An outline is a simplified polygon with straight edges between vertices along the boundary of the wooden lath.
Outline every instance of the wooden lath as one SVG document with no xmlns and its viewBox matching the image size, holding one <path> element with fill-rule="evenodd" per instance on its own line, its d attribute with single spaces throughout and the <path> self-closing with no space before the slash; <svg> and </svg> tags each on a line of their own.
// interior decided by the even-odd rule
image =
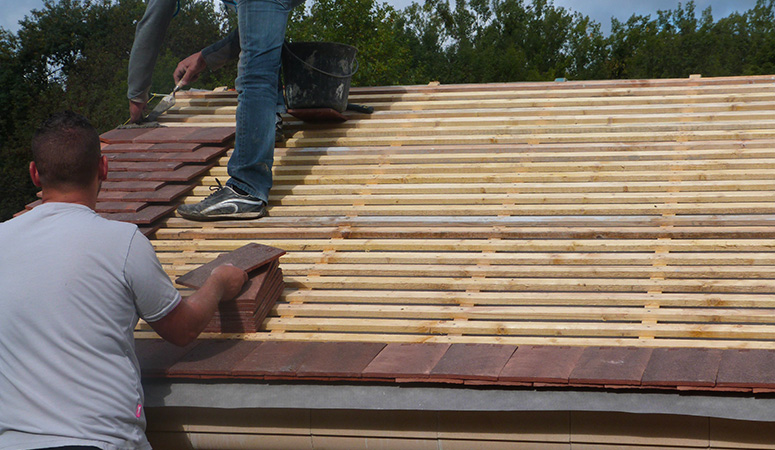
<svg viewBox="0 0 775 450">
<path fill-rule="evenodd" d="M 229 339 L 398 342 L 435 342 L 741 348 L 775 348 L 775 122 L 768 116 L 775 105 L 773 77 L 736 78 L 360 88 L 352 90 L 351 101 L 376 107 L 373 115 L 351 114 L 348 123 L 327 126 L 304 124 L 286 116 L 287 145 L 276 150 L 270 216 L 259 221 L 199 223 L 173 217 L 156 234 L 153 243 L 167 272 L 173 278 L 227 251 L 254 241 L 287 250 L 281 262 L 288 289 L 265 323 L 266 333 L 212 336 Z M 232 123 L 237 100 L 234 93 L 195 94 L 177 102 L 176 110 L 164 117 L 167 125 L 208 125 Z M 197 202 L 210 193 L 208 187 L 226 179 L 227 153 L 184 201 Z"/>
</svg>

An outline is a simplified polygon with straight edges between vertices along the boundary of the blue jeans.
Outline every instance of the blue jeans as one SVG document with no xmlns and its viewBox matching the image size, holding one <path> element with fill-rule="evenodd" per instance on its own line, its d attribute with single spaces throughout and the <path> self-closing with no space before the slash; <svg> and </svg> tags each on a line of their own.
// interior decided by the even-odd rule
<svg viewBox="0 0 775 450">
<path fill-rule="evenodd" d="M 227 166 L 230 178 L 226 184 L 241 189 L 253 196 L 267 201 L 272 184 L 272 168 L 274 152 L 275 122 L 278 98 L 278 80 L 281 63 L 281 55 L 287 21 L 292 8 L 300 4 L 304 0 L 237 0 L 238 23 L 241 49 L 236 86 L 238 93 L 238 105 L 236 115 L 236 128 L 235 147 Z"/>
</svg>

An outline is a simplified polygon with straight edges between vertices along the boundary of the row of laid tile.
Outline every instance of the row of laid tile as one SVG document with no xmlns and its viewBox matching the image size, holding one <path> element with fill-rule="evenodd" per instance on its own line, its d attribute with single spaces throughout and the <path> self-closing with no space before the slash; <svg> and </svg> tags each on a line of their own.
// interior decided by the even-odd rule
<svg viewBox="0 0 775 450">
<path fill-rule="evenodd" d="M 97 212 L 109 219 L 136 223 L 144 234 L 149 235 L 158 230 L 162 219 L 169 216 L 176 208 L 181 198 L 193 189 L 199 177 L 216 165 L 219 157 L 226 153 L 229 147 L 225 145 L 234 135 L 234 127 L 205 128 L 191 127 L 170 128 L 166 127 L 152 128 L 137 128 L 115 129 L 100 135 L 103 145 L 102 152 L 108 158 L 109 174 L 98 199 Z"/>
<path fill-rule="evenodd" d="M 182 349 L 156 339 L 138 339 L 137 352 L 145 377 L 174 379 L 199 378 L 325 381 L 450 383 L 485 385 L 549 387 L 554 386 L 654 389 L 767 391 L 775 388 L 775 351 L 731 349 L 539 346 L 519 346 L 492 344 L 393 344 L 354 342 L 322 342 L 202 340 Z"/>
</svg>

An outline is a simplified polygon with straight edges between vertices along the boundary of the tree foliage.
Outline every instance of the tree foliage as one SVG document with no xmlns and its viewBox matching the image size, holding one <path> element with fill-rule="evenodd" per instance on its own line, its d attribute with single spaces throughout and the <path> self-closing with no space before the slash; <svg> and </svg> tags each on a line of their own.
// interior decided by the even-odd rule
<svg viewBox="0 0 775 450">
<path fill-rule="evenodd" d="M 624 22 L 612 19 L 611 33 L 604 37 L 600 25 L 582 14 L 555 6 L 551 0 L 423 0 L 399 11 L 378 0 L 313 0 L 293 11 L 287 34 L 292 41 L 334 41 L 358 47 L 359 69 L 352 81 L 353 85 L 425 84 L 429 82 L 462 83 L 551 80 L 557 78 L 582 79 L 651 78 L 684 77 L 696 73 L 713 76 L 769 74 L 775 72 L 775 0 L 759 0 L 751 10 L 715 20 L 710 8 L 698 13 L 692 0 L 653 15 L 634 15 Z M 35 190 L 27 176 L 28 147 L 34 129 L 49 113 L 69 108 L 88 116 L 100 132 L 114 128 L 128 118 L 126 91 L 127 64 L 136 25 L 146 8 L 142 0 L 46 0 L 43 7 L 23 20 L 15 34 L 0 28 L 0 100 L 6 107 L 0 118 L 0 174 L 5 182 L 0 201 L 0 220 L 5 220 L 33 199 Z M 210 0 L 183 0 L 168 32 L 153 78 L 152 92 L 167 93 L 173 88 L 171 73 L 180 60 L 223 37 L 237 21 Z M 209 89 L 219 86 L 233 86 L 237 64 L 227 65 L 218 72 L 205 72 L 193 87 Z"/>
</svg>

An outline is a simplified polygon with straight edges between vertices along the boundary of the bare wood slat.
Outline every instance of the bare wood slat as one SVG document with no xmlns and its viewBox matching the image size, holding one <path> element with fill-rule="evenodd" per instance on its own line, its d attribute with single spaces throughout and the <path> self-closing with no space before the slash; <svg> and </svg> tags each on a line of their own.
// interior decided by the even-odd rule
<svg viewBox="0 0 775 450">
<path fill-rule="evenodd" d="M 221 339 L 534 344 L 555 345 L 631 345 L 648 347 L 775 348 L 775 120 L 775 76 L 715 78 L 352 88 L 349 101 L 374 106 L 373 115 L 349 113 L 343 124 L 310 124 L 285 116 L 286 142 L 276 149 L 269 216 L 258 221 L 191 222 L 176 216 L 166 220 L 152 242 L 166 271 L 172 277 L 253 241 L 286 250 L 280 261 L 287 287 L 264 325 L 266 332 L 207 336 Z M 171 126 L 218 126 L 234 124 L 236 93 L 185 93 L 162 121 Z M 209 187 L 226 178 L 230 148 L 199 181 L 184 202 L 195 203 L 210 194 Z M 141 323 L 137 336 L 151 339 L 155 334 Z"/>
</svg>

